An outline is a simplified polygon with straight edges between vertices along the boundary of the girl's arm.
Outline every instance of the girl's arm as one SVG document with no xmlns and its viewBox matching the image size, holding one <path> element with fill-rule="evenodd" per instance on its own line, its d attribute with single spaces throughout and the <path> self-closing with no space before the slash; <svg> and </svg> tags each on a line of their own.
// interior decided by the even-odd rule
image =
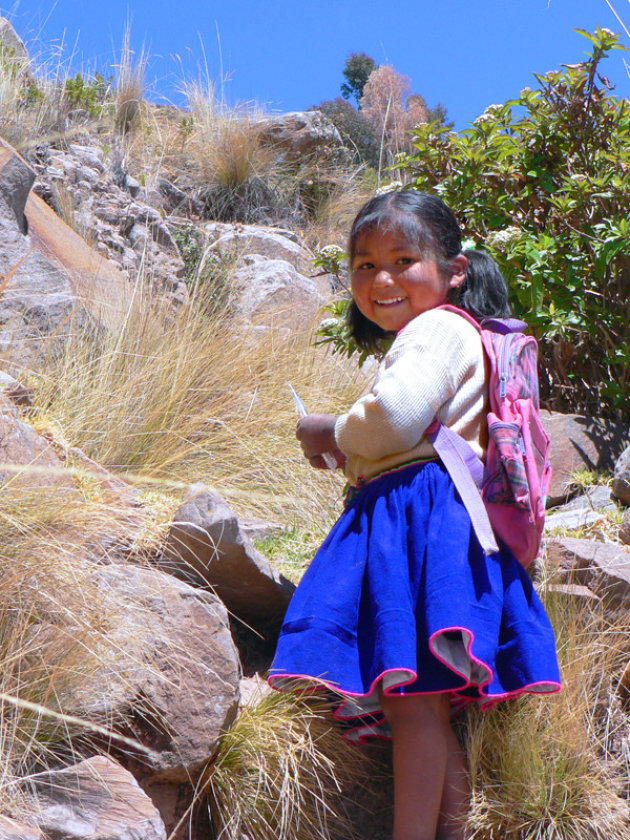
<svg viewBox="0 0 630 840">
<path fill-rule="evenodd" d="M 345 463 L 346 457 L 338 448 L 335 438 L 335 426 L 337 418 L 333 415 L 323 414 L 309 414 L 298 421 L 296 436 L 300 442 L 305 456 L 314 468 L 327 468 L 321 453 L 330 453 L 335 457 L 338 466 L 342 467 Z"/>
</svg>

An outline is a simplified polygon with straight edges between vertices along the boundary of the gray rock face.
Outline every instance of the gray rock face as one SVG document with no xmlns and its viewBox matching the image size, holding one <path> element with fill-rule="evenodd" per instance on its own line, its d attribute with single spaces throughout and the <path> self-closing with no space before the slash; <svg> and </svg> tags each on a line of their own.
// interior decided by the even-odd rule
<svg viewBox="0 0 630 840">
<path fill-rule="evenodd" d="M 210 587 L 221 599 L 231 613 L 251 626 L 265 628 L 281 621 L 295 587 L 292 583 L 277 573 L 254 547 L 242 528 L 232 508 L 219 494 L 201 484 L 193 486 L 176 515 L 167 540 L 163 557 L 158 561 L 160 567 L 196 586 Z"/>
<path fill-rule="evenodd" d="M 24 67 L 30 66 L 30 57 L 24 43 L 17 33 L 8 19 L 4 17 L 0 17 L 0 58 L 4 61 L 17 63 Z"/>
<path fill-rule="evenodd" d="M 44 840 L 42 833 L 37 827 L 30 826 L 18 821 L 4 816 L 0 816 L 0 840 Z"/>
<path fill-rule="evenodd" d="M 604 485 L 596 485 L 585 488 L 584 492 L 559 509 L 548 512 L 545 521 L 545 532 L 548 533 L 560 528 L 567 528 L 572 529 L 582 527 L 602 519 L 606 511 L 618 508 L 611 495 L 610 488 Z"/>
<path fill-rule="evenodd" d="M 265 118 L 261 120 L 262 126 L 260 138 L 262 143 L 284 152 L 288 161 L 299 162 L 318 157 L 336 160 L 341 163 L 350 157 L 348 151 L 344 149 L 342 139 L 336 127 L 319 111 L 309 111 L 305 112 L 293 112 Z"/>
<path fill-rule="evenodd" d="M 151 277 L 155 287 L 182 303 L 187 297 L 187 290 L 183 281 L 184 265 L 169 229 L 159 211 L 142 200 L 140 186 L 119 164 L 116 154 L 106 161 L 103 151 L 99 146 L 74 143 L 64 150 L 48 149 L 43 153 L 43 162 L 38 169 L 39 180 L 34 189 L 54 207 L 59 199 L 54 189 L 60 189 L 71 197 L 75 225 L 94 241 L 94 248 L 105 257 L 111 260 L 133 280 L 141 270 Z"/>
<path fill-rule="evenodd" d="M 622 453 L 616 462 L 614 470 L 613 491 L 616 497 L 626 505 L 630 505 L 630 446 L 627 446 Z"/>
<path fill-rule="evenodd" d="M 158 811 L 130 773 L 111 759 L 97 756 L 69 768 L 38 775 L 33 786 L 37 805 L 33 819 L 46 837 L 75 840 L 166 840 L 166 830 Z"/>
<path fill-rule="evenodd" d="M 75 714 L 103 721 L 123 720 L 134 710 L 133 737 L 152 749 L 151 756 L 139 755 L 139 775 L 148 782 L 168 781 L 176 783 L 194 780 L 216 752 L 222 733 L 227 730 L 236 716 L 239 696 L 240 663 L 230 632 L 226 609 L 216 596 L 192 587 L 158 571 L 128 566 L 97 567 L 94 572 L 107 621 L 106 633 L 111 652 L 103 656 L 102 671 L 87 682 L 82 697 L 77 697 Z"/>
<path fill-rule="evenodd" d="M 237 309 L 248 321 L 256 325 L 272 326 L 294 330 L 304 330 L 312 327 L 319 310 L 326 301 L 312 280 L 298 273 L 292 265 L 283 260 L 270 260 L 255 254 L 242 258 L 240 265 L 233 273 L 232 281 L 239 294 Z"/>
<path fill-rule="evenodd" d="M 542 415 L 543 423 L 551 439 L 550 459 L 553 469 L 553 477 L 548 499 L 548 506 L 560 504 L 575 493 L 572 483 L 572 474 L 579 469 L 592 470 L 612 469 L 620 453 L 627 443 L 628 429 L 624 424 L 608 421 L 604 422 L 594 418 L 543 411 Z"/>
<path fill-rule="evenodd" d="M 255 225 L 234 225 L 217 222 L 210 222 L 205 225 L 205 231 L 210 243 L 210 250 L 217 253 L 234 255 L 238 257 L 245 254 L 257 254 L 270 260 L 283 260 L 289 263 L 301 274 L 309 275 L 312 271 L 313 254 L 299 241 L 298 236 L 294 232 L 280 228 Z"/>
<path fill-rule="evenodd" d="M 598 596 L 609 600 L 613 605 L 624 608 L 630 608 L 630 550 L 620 545 L 573 538 L 552 539 L 547 542 L 547 557 L 550 564 L 576 579 L 577 583 L 586 587 Z"/>
</svg>

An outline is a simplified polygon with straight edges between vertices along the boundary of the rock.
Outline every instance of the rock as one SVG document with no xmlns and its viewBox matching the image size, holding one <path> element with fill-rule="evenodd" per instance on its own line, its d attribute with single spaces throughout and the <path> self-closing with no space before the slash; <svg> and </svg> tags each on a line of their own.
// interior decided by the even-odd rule
<svg viewBox="0 0 630 840">
<path fill-rule="evenodd" d="M 37 805 L 33 819 L 48 838 L 110 840 L 166 840 L 166 829 L 158 811 L 131 774 L 110 758 L 95 756 L 66 769 L 35 774 L 32 785 Z"/>
<path fill-rule="evenodd" d="M 38 828 L 31 826 L 5 816 L 0 816 L 0 840 L 44 840 L 42 833 Z"/>
<path fill-rule="evenodd" d="M 602 600 L 587 587 L 575 584 L 550 584 L 548 587 L 549 591 L 565 595 L 571 599 L 580 599 L 586 601 L 598 601 Z"/>
<path fill-rule="evenodd" d="M 239 710 L 248 707 L 256 706 L 261 700 L 273 691 L 266 680 L 261 678 L 258 674 L 248 677 L 243 677 L 240 682 L 240 695 Z"/>
<path fill-rule="evenodd" d="M 130 566 L 96 566 L 92 574 L 101 598 L 104 620 L 103 633 L 109 647 L 102 655 L 102 671 L 86 678 L 84 690 L 75 700 L 74 714 L 111 725 L 111 721 L 124 721 L 133 715 L 133 727 L 128 733 L 153 751 L 150 756 L 139 755 L 131 768 L 136 776 L 148 784 L 188 782 L 195 779 L 215 753 L 223 733 L 229 728 L 237 713 L 240 670 L 238 655 L 231 637 L 226 609 L 216 596 L 192 587 L 158 571 Z"/>
<path fill-rule="evenodd" d="M 617 498 L 626 505 L 630 505 L 630 446 L 627 446 L 618 459 L 614 468 L 613 491 Z"/>
<path fill-rule="evenodd" d="M 239 296 L 235 304 L 236 310 L 252 324 L 285 328 L 292 330 L 307 330 L 313 327 L 318 312 L 327 300 L 319 292 L 313 280 L 298 273 L 291 264 L 283 260 L 271 260 L 254 254 L 243 258 L 232 275 L 232 282 Z"/>
<path fill-rule="evenodd" d="M 253 627 L 263 629 L 280 625 L 295 586 L 276 572 L 255 548 L 244 532 L 233 510 L 220 495 L 202 484 L 193 485 L 176 514 L 169 533 L 162 558 L 157 562 L 159 567 L 197 586 L 210 587 L 221 599 L 232 614 Z"/>
<path fill-rule="evenodd" d="M 55 450 L 51 442 L 36 432 L 34 428 L 20 418 L 18 411 L 5 393 L 0 392 L 0 483 L 12 477 L 12 485 L 32 488 L 55 487 L 59 492 L 59 503 L 64 496 L 74 495 L 75 485 L 71 475 L 64 470 L 64 463 Z"/>
<path fill-rule="evenodd" d="M 27 72 L 30 79 L 30 56 L 23 41 L 19 36 L 8 19 L 4 17 L 0 17 L 0 63 L 16 63 L 22 72 Z"/>
<path fill-rule="evenodd" d="M 608 600 L 615 606 L 626 608 L 630 607 L 630 550 L 620 545 L 573 538 L 547 540 L 547 560 L 549 564 L 587 588 L 600 597 Z"/>
<path fill-rule="evenodd" d="M 33 392 L 5 371 L 0 371 L 0 390 L 16 405 L 29 407 L 33 405 Z"/>
<path fill-rule="evenodd" d="M 545 532 L 549 533 L 560 528 L 573 529 L 583 527 L 603 518 L 606 511 L 616 510 L 617 506 L 611 495 L 610 488 L 605 485 L 595 485 L 591 487 L 585 487 L 582 495 L 575 498 L 568 503 L 548 513 L 545 520 Z"/>
<path fill-rule="evenodd" d="M 350 156 L 336 127 L 319 111 L 310 111 L 306 112 L 292 112 L 264 118 L 260 122 L 261 129 L 260 136 L 261 143 L 281 151 L 288 161 L 300 163 L 317 158 L 324 161 L 348 162 Z"/>
<path fill-rule="evenodd" d="M 572 476 L 577 470 L 612 470 L 616 459 L 628 441 L 628 427 L 624 424 L 609 420 L 603 421 L 578 415 L 543 411 L 541 414 L 544 425 L 551 439 L 550 459 L 553 469 L 553 475 L 547 505 L 554 506 L 563 502 L 575 492 Z"/>
<path fill-rule="evenodd" d="M 212 252 L 223 254 L 232 254 L 237 257 L 250 254 L 257 254 L 268 259 L 283 260 L 290 264 L 300 273 L 308 276 L 313 273 L 313 255 L 300 241 L 296 233 L 288 230 L 260 225 L 234 225 L 217 222 L 205 223 L 204 229 L 209 241 L 209 247 Z M 320 292 L 330 294 L 330 288 L 328 284 L 322 284 Z"/>
<path fill-rule="evenodd" d="M 630 545 L 630 509 L 625 511 L 623 520 L 619 529 L 618 535 L 621 541 L 625 544 Z"/>
<path fill-rule="evenodd" d="M 9 146 L 0 139 L 0 274 L 6 278 L 0 305 L 0 347 L 8 358 L 18 360 L 21 366 L 35 363 L 45 340 L 59 342 L 70 330 L 89 325 L 93 328 L 103 325 L 119 323 L 131 292 L 124 279 L 115 268 L 96 254 L 75 231 L 70 228 L 36 195 L 29 191 L 34 179 L 33 169 Z"/>
</svg>

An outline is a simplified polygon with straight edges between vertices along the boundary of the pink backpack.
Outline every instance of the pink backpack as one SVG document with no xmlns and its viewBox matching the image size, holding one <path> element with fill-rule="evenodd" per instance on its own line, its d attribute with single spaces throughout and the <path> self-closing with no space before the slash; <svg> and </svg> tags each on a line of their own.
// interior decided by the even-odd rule
<svg viewBox="0 0 630 840">
<path fill-rule="evenodd" d="M 540 419 L 537 364 L 538 350 L 536 338 L 522 334 L 527 324 L 514 319 L 488 318 L 479 323 L 466 311 L 450 305 L 439 307 L 456 313 L 468 320 L 480 333 L 489 371 L 488 445 L 485 466 L 465 440 L 436 419 L 427 430 L 427 434 L 450 475 L 470 515 L 474 530 L 485 553 L 489 554 L 498 550 L 495 536 L 508 547 L 526 568 L 538 555 L 545 518 L 545 503 L 551 478 L 551 466 L 548 460 L 549 438 Z"/>
</svg>

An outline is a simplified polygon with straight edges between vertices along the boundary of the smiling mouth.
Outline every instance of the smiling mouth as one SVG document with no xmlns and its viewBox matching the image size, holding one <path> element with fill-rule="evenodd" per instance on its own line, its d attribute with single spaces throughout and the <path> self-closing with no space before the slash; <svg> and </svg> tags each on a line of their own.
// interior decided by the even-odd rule
<svg viewBox="0 0 630 840">
<path fill-rule="evenodd" d="M 403 297 L 395 297 L 397 298 L 386 299 L 382 300 L 378 299 L 374 301 L 377 305 L 384 306 L 388 306 L 397 304 L 404 301 L 406 299 Z"/>
</svg>

